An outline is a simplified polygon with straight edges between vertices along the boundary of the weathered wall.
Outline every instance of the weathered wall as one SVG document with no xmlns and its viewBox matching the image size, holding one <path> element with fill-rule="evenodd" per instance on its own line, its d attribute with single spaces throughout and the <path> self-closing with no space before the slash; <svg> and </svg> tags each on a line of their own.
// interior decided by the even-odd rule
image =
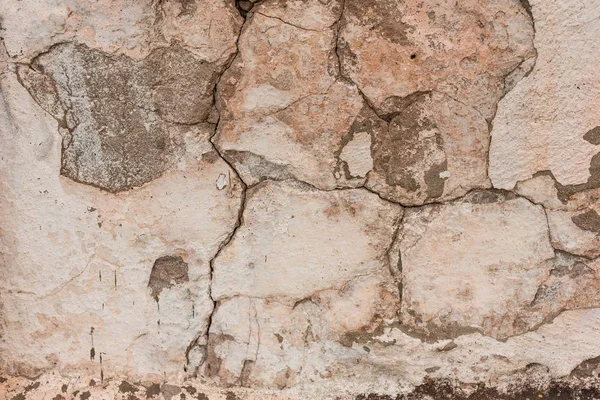
<svg viewBox="0 0 600 400">
<path fill-rule="evenodd" d="M 0 0 L 0 398 L 13 399 L 226 399 L 361 399 L 365 395 L 494 399 L 515 396 L 595 396 L 600 368 L 600 3 L 595 0 L 269 0 L 255 2 L 227 0 Z"/>
</svg>

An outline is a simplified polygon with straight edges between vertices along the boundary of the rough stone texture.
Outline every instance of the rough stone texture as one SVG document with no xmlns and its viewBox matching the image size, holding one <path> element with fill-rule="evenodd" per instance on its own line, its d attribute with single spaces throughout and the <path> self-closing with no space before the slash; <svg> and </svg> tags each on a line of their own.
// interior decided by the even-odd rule
<svg viewBox="0 0 600 400">
<path fill-rule="evenodd" d="M 534 33 L 532 22 L 522 4 L 516 0 L 501 0 L 493 2 L 437 0 L 395 2 L 386 0 L 377 2 L 363 1 L 347 2 L 341 23 L 339 50 L 343 73 L 357 83 L 376 110 L 385 108 L 386 103 L 398 97 L 403 98 L 416 92 L 435 91 L 445 94 L 477 110 L 485 119 L 491 119 L 494 115 L 497 102 L 507 88 L 505 80 L 521 63 L 536 56 L 532 41 Z"/>
<path fill-rule="evenodd" d="M 202 0 L 0 0 L 0 399 L 86 400 L 385 399 L 600 399 L 600 135 L 600 6 L 595 0 L 402 0 Z"/>
<path fill-rule="evenodd" d="M 446 205 L 429 206 L 408 210 L 398 237 L 402 263 L 403 303 L 403 322 L 431 337 L 451 337 L 475 330 L 491 336 L 500 338 L 514 335 L 514 320 L 521 310 L 531 303 L 539 287 L 548 273 L 548 266 L 543 262 L 555 256 L 549 241 L 548 227 L 543 209 L 522 198 L 511 199 L 489 197 L 487 192 L 463 201 Z M 446 243 L 442 248 L 439 242 Z"/>
</svg>

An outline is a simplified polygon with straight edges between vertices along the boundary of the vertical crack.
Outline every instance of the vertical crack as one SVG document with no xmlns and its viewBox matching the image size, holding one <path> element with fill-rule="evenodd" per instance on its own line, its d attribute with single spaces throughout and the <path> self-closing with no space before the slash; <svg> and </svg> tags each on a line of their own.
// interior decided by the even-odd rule
<svg viewBox="0 0 600 400">
<path fill-rule="evenodd" d="M 253 12 L 249 12 L 249 16 L 244 16 L 244 21 L 241 25 L 235 43 L 236 50 L 227 64 L 219 76 L 214 87 L 212 99 L 213 105 L 218 113 L 218 117 L 214 131 L 208 140 L 213 149 L 220 159 L 224 161 L 239 181 L 241 186 L 240 204 L 238 211 L 237 218 L 232 230 L 227 236 L 219 245 L 217 250 L 213 257 L 209 260 L 209 285 L 208 290 L 209 296 L 213 304 L 213 308 L 208 318 L 206 332 L 207 343 L 210 336 L 210 332 L 213 321 L 213 317 L 218 307 L 217 302 L 213 296 L 212 290 L 214 275 L 214 263 L 221 253 L 232 241 L 237 231 L 243 223 L 243 216 L 245 211 L 248 186 L 244 181 L 241 175 L 235 167 L 221 152 L 214 142 L 214 138 L 218 131 L 222 120 L 221 115 L 222 113 L 217 106 L 218 88 L 222 78 L 226 73 L 239 55 L 240 51 L 239 46 L 239 41 L 246 23 L 250 18 Z M 183 370 L 187 371 L 190 363 L 190 352 L 199 345 L 198 343 L 205 333 L 200 333 L 190 343 L 187 348 L 185 353 L 186 363 Z M 205 362 L 206 356 L 199 365 L 194 367 L 195 370 Z"/>
</svg>

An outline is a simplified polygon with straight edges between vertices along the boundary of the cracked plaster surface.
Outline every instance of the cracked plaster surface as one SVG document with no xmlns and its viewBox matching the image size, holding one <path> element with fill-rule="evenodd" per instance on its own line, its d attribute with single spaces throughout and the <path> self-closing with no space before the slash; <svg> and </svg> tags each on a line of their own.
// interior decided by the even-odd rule
<svg viewBox="0 0 600 400">
<path fill-rule="evenodd" d="M 406 1 L 268 0 L 255 2 L 219 0 L 97 1 L 57 0 L 50 2 L 1 0 L 0 5 L 0 263 L 0 393 L 8 399 L 184 398 L 213 399 L 363 398 L 388 395 L 400 398 L 435 398 L 448 389 L 456 396 L 487 399 L 575 390 L 586 399 L 597 389 L 600 315 L 600 176 L 596 146 L 600 143 L 597 58 L 600 8 L 594 1 Z"/>
</svg>

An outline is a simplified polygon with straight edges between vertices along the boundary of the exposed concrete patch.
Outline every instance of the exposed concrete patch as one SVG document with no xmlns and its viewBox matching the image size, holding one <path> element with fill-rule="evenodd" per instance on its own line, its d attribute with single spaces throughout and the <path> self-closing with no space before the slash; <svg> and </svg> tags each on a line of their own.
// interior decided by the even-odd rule
<svg viewBox="0 0 600 400">
<path fill-rule="evenodd" d="M 41 106 L 58 120 L 63 137 L 61 174 L 76 181 L 92 185 L 113 192 L 128 190 L 152 181 L 176 166 L 186 149 L 184 141 L 173 125 L 180 124 L 189 125 L 206 121 L 213 105 L 213 92 L 221 66 L 204 62 L 177 45 L 155 50 L 141 61 L 135 61 L 125 56 L 114 57 L 82 45 L 60 44 L 35 59 L 30 66 L 18 67 L 20 81 Z"/>
</svg>

